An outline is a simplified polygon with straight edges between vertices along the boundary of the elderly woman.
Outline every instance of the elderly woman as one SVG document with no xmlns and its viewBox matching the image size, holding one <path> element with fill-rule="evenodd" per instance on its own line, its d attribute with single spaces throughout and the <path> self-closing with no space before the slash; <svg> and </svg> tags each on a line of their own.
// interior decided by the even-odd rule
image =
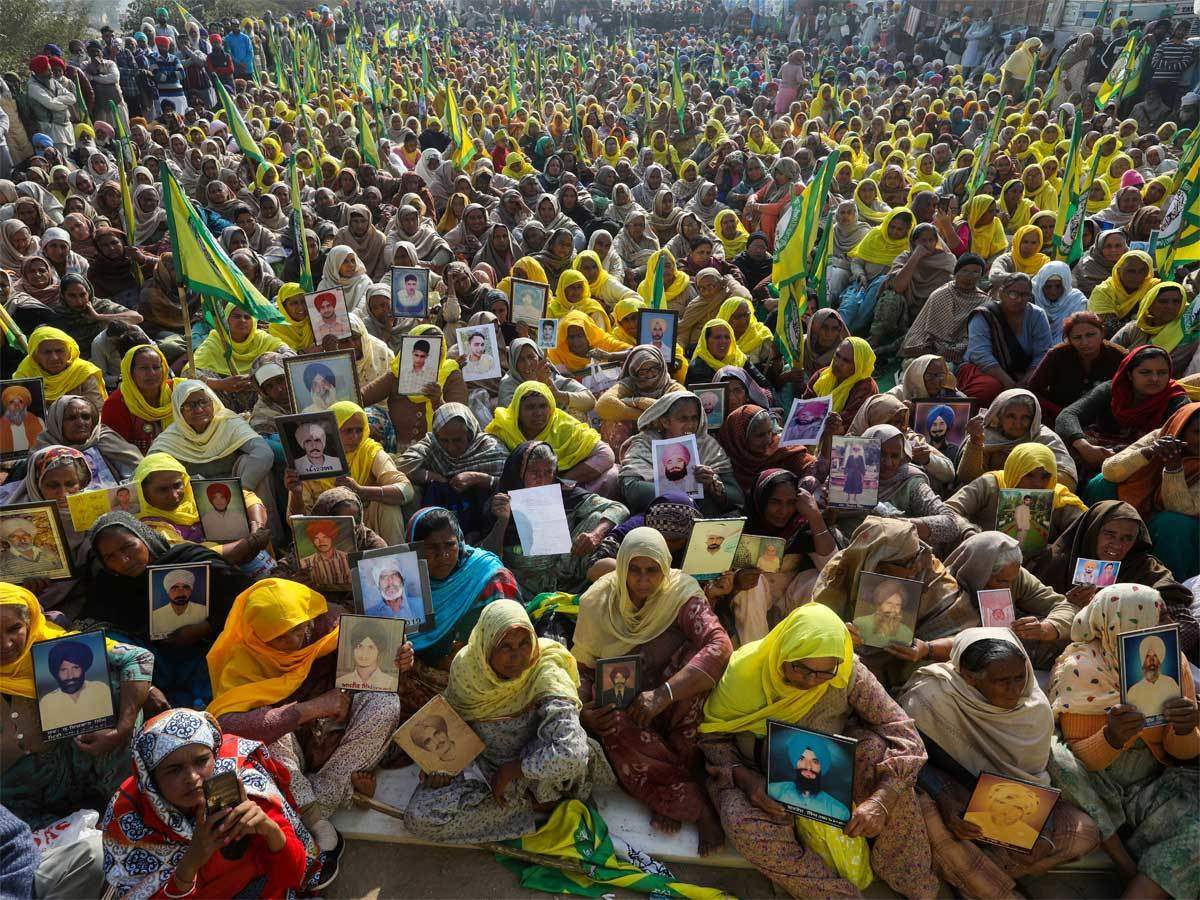
<svg viewBox="0 0 1200 900">
<path fill-rule="evenodd" d="M 818 460 L 803 446 L 780 447 L 780 430 L 769 410 L 750 402 L 745 402 L 728 411 L 717 435 L 717 441 L 725 451 L 732 466 L 733 474 L 739 486 L 748 496 L 762 472 L 768 469 L 784 469 L 800 477 L 815 476 Z"/>
<path fill-rule="evenodd" d="M 485 608 L 466 645 L 451 664 L 445 699 L 472 728 L 486 746 L 475 762 L 487 780 L 425 772 L 404 813 L 407 829 L 425 839 L 459 844 L 514 839 L 531 833 L 536 827 L 535 810 L 568 798 L 588 799 L 595 784 L 611 784 L 614 779 L 601 750 L 587 735 L 580 721 L 579 678 L 577 662 L 559 642 L 538 636 L 521 604 L 501 598 Z"/>
<path fill-rule="evenodd" d="M 322 872 L 319 848 L 297 814 L 288 770 L 258 742 L 223 733 L 209 714 L 186 709 L 173 709 L 156 716 L 140 728 L 134 742 L 133 771 L 109 803 L 104 820 L 104 875 L 116 897 L 183 896 L 289 896 L 300 889 L 319 889 L 330 884 L 337 871 L 336 859 Z M 207 811 L 203 783 L 214 776 L 228 773 L 235 775 L 241 792 L 238 802 L 217 811 Z M 241 852 L 221 848 L 235 841 Z"/>
<path fill-rule="evenodd" d="M 969 318 L 967 351 L 958 373 L 960 390 L 983 403 L 989 403 L 1002 391 L 1016 387 L 1028 379 L 1054 342 L 1045 312 L 1032 303 L 1033 295 L 1032 282 L 1028 275 L 1013 273 L 998 281 L 998 299 L 985 301 Z"/>
<path fill-rule="evenodd" d="M 869 882 L 871 870 L 904 897 L 933 896 L 938 890 L 914 786 L 926 756 L 915 727 L 863 662 L 856 659 L 848 628 L 826 607 L 809 604 L 795 610 L 762 639 L 742 646 L 736 653 L 704 707 L 701 746 L 708 763 L 708 792 L 736 849 L 777 886 L 795 897 L 854 895 Z M 843 829 L 790 815 L 769 793 L 764 763 L 768 719 L 777 719 L 803 727 L 857 738 L 853 778 L 855 808 Z M 844 861 L 858 856 L 864 863 L 855 873 L 844 869 Z"/>
<path fill-rule="evenodd" d="M 195 352 L 195 365 L 197 374 L 221 399 L 238 412 L 252 409 L 257 397 L 249 372 L 253 364 L 264 352 L 275 352 L 291 356 L 292 351 L 281 338 L 258 328 L 257 320 L 242 309 L 230 303 L 225 305 L 223 323 L 211 330 Z"/>
<path fill-rule="evenodd" d="M 88 398 L 97 410 L 101 409 L 107 396 L 102 373 L 97 366 L 81 358 L 78 344 L 67 334 L 56 328 L 44 325 L 36 328 L 28 337 L 28 354 L 15 369 L 13 378 L 42 378 L 45 402 L 49 403 L 66 394 L 72 394 Z"/>
<path fill-rule="evenodd" d="M 952 280 L 956 259 L 941 243 L 936 227 L 929 223 L 922 223 L 913 228 L 908 238 L 909 248 L 894 258 L 878 298 L 870 326 L 870 342 L 878 355 L 888 357 L 895 356 L 910 327 L 934 291 Z"/>
<path fill-rule="evenodd" d="M 1042 410 L 1036 396 L 1029 390 L 1014 388 L 999 393 L 985 410 L 969 422 L 967 428 L 968 440 L 963 444 L 957 466 L 958 482 L 964 485 L 985 472 L 1002 468 L 1008 455 L 1016 446 L 1026 443 L 1042 444 L 1051 450 L 1057 463 L 1060 482 L 1073 491 L 1078 481 L 1076 465 L 1061 438 L 1042 423 Z"/>
<path fill-rule="evenodd" d="M 142 452 L 106 425 L 101 423 L 95 407 L 89 398 L 68 394 L 60 397 L 52 403 L 46 413 L 45 428 L 36 438 L 34 447 L 39 448 L 58 445 L 71 447 L 81 452 L 85 457 L 98 485 L 115 485 L 128 479 L 142 458 Z"/>
<path fill-rule="evenodd" d="M 218 635 L 207 657 L 214 698 L 208 709 L 224 730 L 267 745 L 271 755 L 289 770 L 297 810 L 323 853 L 334 854 L 329 861 L 335 870 L 344 843 L 328 819 L 339 807 L 349 804 L 352 795 L 351 774 L 378 764 L 400 719 L 400 701 L 394 694 L 375 692 L 346 693 L 334 687 L 340 612 L 329 608 L 323 595 L 295 582 L 270 577 L 254 583 L 235 598 L 224 630 Z M 395 667 L 403 673 L 412 667 L 412 647 L 407 644 L 396 649 Z"/>
<path fill-rule="evenodd" d="M 1055 666 L 1047 692 L 1061 737 L 1054 738 L 1049 769 L 1052 783 L 1063 791 L 1062 798 L 1082 809 L 1097 823 L 1105 848 L 1113 858 L 1130 897 L 1194 897 L 1200 890 L 1200 879 L 1191 850 L 1200 838 L 1200 821 L 1192 813 L 1200 799 L 1192 763 L 1200 753 L 1200 734 L 1195 689 L 1190 666 L 1178 665 L 1180 695 L 1163 702 L 1161 723 L 1149 725 L 1141 711 L 1121 699 L 1120 634 L 1160 623 L 1163 603 L 1156 590 L 1142 585 L 1120 584 L 1104 588 L 1073 619 L 1070 643 Z"/>
<path fill-rule="evenodd" d="M 654 403 L 666 395 L 684 390 L 683 386 L 672 378 L 662 351 L 653 345 L 643 344 L 634 347 L 625 358 L 618 381 L 602 393 L 596 402 L 596 414 L 601 421 L 600 436 L 611 446 L 619 449 L 636 431 L 637 420 Z"/>
<path fill-rule="evenodd" d="M 590 733 L 600 738 L 622 786 L 652 809 L 651 826 L 672 834 L 686 821 L 696 823 L 700 834 L 698 852 L 705 856 L 722 848 L 724 837 L 717 817 L 695 776 L 700 761 L 697 734 L 705 698 L 721 677 L 733 648 L 696 580 L 672 567 L 670 553 L 661 534 L 645 527 L 632 530 L 621 543 L 615 571 L 604 575 L 581 596 L 572 652 L 580 667 L 580 698 L 585 706 L 580 718 Z M 641 693 L 625 711 L 601 704 L 595 680 L 597 659 L 634 654 L 641 660 Z"/>
<path fill-rule="evenodd" d="M 1034 846 L 1025 853 L 974 840 L 984 836 L 978 824 L 966 820 L 962 815 L 979 775 L 985 772 L 1050 787 L 1048 767 L 1054 730 L 1054 716 L 1021 643 L 1005 628 L 969 628 L 953 638 L 948 660 L 926 665 L 904 686 L 899 703 L 913 719 L 930 758 L 918 777 L 919 799 L 937 872 L 967 896 L 983 898 L 1012 897 L 1016 879 L 1039 874 L 1089 853 L 1100 841 L 1096 823 L 1069 802 L 1059 802 Z"/>
<path fill-rule="evenodd" d="M 650 227 L 648 213 L 637 207 L 628 214 L 614 240 L 614 248 L 624 267 L 624 281 L 626 285 L 636 286 L 644 280 L 649 261 L 660 248 L 660 243 L 656 235 Z M 614 192 L 614 197 L 620 195 L 621 185 Z M 609 210 L 610 215 L 616 206 L 616 202 Z"/>
<path fill-rule="evenodd" d="M 485 430 L 496 437 L 510 450 L 528 440 L 544 441 L 550 445 L 558 458 L 559 472 L 562 478 L 580 483 L 584 488 L 607 497 L 615 496 L 617 473 L 614 453 L 595 430 L 574 418 L 558 406 L 550 387 L 539 381 L 526 381 L 519 385 L 507 407 L 498 407 L 494 417 Z"/>
<path fill-rule="evenodd" d="M 115 726 L 52 742 L 43 740 L 32 654 L 33 644 L 71 634 L 47 619 L 34 593 L 16 585 L 0 582 L 0 675 L 0 710 L 5 751 L 0 782 L 0 803 L 32 827 L 43 827 L 82 808 L 103 809 L 127 771 L 129 747 L 150 688 L 154 659 L 149 651 L 107 639 L 105 672 L 111 685 L 113 706 L 117 717 Z M 85 671 L 92 667 L 91 649 L 81 644 L 66 644 L 59 652 L 63 660 L 70 660 Z"/>
<path fill-rule="evenodd" d="M 846 337 L 836 348 L 828 365 L 811 376 L 804 391 L 804 398 L 812 398 L 828 396 L 832 397 L 831 414 L 839 414 L 844 427 L 849 425 L 863 403 L 871 396 L 879 392 L 873 376 L 875 365 L 875 353 L 867 341 L 857 337 Z"/>
<path fill-rule="evenodd" d="M 666 394 L 647 408 L 638 419 L 638 432 L 625 447 L 620 470 L 621 497 L 630 511 L 641 512 L 660 491 L 656 486 L 656 466 L 652 444 L 658 440 L 695 435 L 699 457 L 694 463 L 693 476 L 697 485 L 703 488 L 703 498 L 698 500 L 699 507 L 709 517 L 741 509 L 745 501 L 744 494 L 736 479 L 728 457 L 715 438 L 709 435 L 705 416 L 699 398 L 689 391 L 678 391 Z"/>
<path fill-rule="evenodd" d="M 171 376 L 168 362 L 156 345 L 140 344 L 127 351 L 122 359 L 120 386 L 107 397 L 100 414 L 101 422 L 143 453 L 147 451 L 155 438 L 173 419 L 171 394 L 175 381 Z"/>
</svg>

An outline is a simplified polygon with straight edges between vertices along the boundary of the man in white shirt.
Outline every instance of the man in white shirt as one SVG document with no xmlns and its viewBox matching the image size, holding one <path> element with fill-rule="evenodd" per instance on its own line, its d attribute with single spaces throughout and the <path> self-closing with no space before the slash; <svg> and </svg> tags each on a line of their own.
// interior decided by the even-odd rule
<svg viewBox="0 0 1200 900">
<path fill-rule="evenodd" d="M 111 688 L 106 681 L 89 680 L 85 677 L 94 660 L 92 649 L 83 641 L 67 640 L 57 644 L 50 650 L 48 661 L 51 673 L 58 685 L 56 689 L 44 695 L 39 702 L 39 711 L 42 729 L 48 731 L 109 716 L 113 711 Z"/>
<path fill-rule="evenodd" d="M 156 640 L 166 639 L 181 627 L 202 622 L 206 617 L 206 609 L 202 598 L 198 598 L 197 602 L 192 602 L 196 579 L 193 571 L 188 569 L 175 569 L 168 572 L 163 579 L 163 589 L 166 593 L 167 603 L 154 609 L 151 614 L 151 639 Z"/>
<path fill-rule="evenodd" d="M 326 436 L 324 428 L 319 423 L 303 423 L 297 427 L 295 434 L 296 441 L 305 454 L 294 461 L 296 470 L 299 475 L 336 472 L 341 468 L 336 456 L 331 457 L 325 454 Z"/>
<path fill-rule="evenodd" d="M 1141 680 L 1130 686 L 1127 692 L 1127 702 L 1138 709 L 1148 718 L 1161 715 L 1163 704 L 1168 700 L 1181 696 L 1181 689 L 1177 680 L 1161 671 L 1167 655 L 1165 642 L 1157 635 L 1150 635 L 1141 639 L 1136 650 L 1141 660 L 1143 676 Z"/>
</svg>

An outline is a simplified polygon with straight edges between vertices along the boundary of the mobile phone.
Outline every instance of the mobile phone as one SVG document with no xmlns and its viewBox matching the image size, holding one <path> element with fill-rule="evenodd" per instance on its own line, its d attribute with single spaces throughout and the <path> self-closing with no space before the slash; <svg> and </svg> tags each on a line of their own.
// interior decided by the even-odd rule
<svg viewBox="0 0 1200 900">
<path fill-rule="evenodd" d="M 222 810 L 237 806 L 241 801 L 241 787 L 239 778 L 235 771 L 227 771 L 215 775 L 204 782 L 204 789 L 206 808 L 206 814 L 211 815 Z"/>
</svg>

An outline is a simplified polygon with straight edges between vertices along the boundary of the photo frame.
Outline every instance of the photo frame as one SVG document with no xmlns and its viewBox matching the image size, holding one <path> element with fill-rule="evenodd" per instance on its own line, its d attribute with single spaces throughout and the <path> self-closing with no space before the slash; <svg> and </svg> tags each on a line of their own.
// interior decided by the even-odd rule
<svg viewBox="0 0 1200 900">
<path fill-rule="evenodd" d="M 912 647 L 923 585 L 921 581 L 900 578 L 863 570 L 860 574 L 852 622 L 866 646 L 881 648 L 892 646 Z"/>
<path fill-rule="evenodd" d="M 86 533 L 100 516 L 110 511 L 124 511 L 136 516 L 140 509 L 139 493 L 136 485 L 128 483 L 115 486 L 83 491 L 66 496 L 68 511 L 73 529 L 80 533 Z"/>
<path fill-rule="evenodd" d="M 407 720 L 393 735 L 393 739 L 426 774 L 443 773 L 453 776 L 460 773 L 478 757 L 485 745 L 442 695 L 438 694 Z"/>
<path fill-rule="evenodd" d="M 683 572 L 696 576 L 720 575 L 732 569 L 734 560 L 747 519 L 743 517 L 696 519 L 693 524 L 681 568 Z"/>
<path fill-rule="evenodd" d="M 395 666 L 396 653 L 405 643 L 405 623 L 403 619 L 350 614 L 343 614 L 339 621 L 339 634 L 335 681 L 336 688 L 353 691 L 394 693 L 398 690 L 399 672 Z"/>
<path fill-rule="evenodd" d="M 840 828 L 850 821 L 853 807 L 854 756 L 858 740 L 804 728 L 769 718 L 767 724 L 767 794 L 795 815 Z"/>
<path fill-rule="evenodd" d="M 618 710 L 625 710 L 633 703 L 641 689 L 641 656 L 631 655 L 596 660 L 595 667 L 594 697 L 597 706 L 611 706 Z"/>
<path fill-rule="evenodd" d="M 0 380 L 0 463 L 25 458 L 34 447 L 38 435 L 45 430 L 46 403 L 43 378 L 17 378 Z"/>
<path fill-rule="evenodd" d="M 1031 490 L 1002 488 L 999 492 L 996 519 L 996 530 L 1017 540 L 1021 547 L 1023 555 L 1027 558 L 1032 554 L 1039 552 L 1048 545 L 1051 528 L 1053 490 Z"/>
<path fill-rule="evenodd" d="M 30 578 L 53 580 L 71 578 L 73 571 L 73 560 L 56 503 L 48 501 L 10 505 L 0 508 L 0 581 L 18 584 Z"/>
<path fill-rule="evenodd" d="M 515 277 L 510 279 L 511 305 L 511 321 L 540 327 L 541 321 L 545 316 L 550 290 L 548 285 Z"/>
<path fill-rule="evenodd" d="M 369 617 L 404 620 L 408 634 L 429 631 L 434 625 L 432 600 L 427 563 L 411 545 L 398 545 L 363 553 L 352 562 L 350 583 L 356 610 Z"/>
<path fill-rule="evenodd" d="M 294 469 L 300 480 L 332 479 L 349 473 L 349 467 L 334 412 L 325 412 L 296 414 L 275 417 L 288 467 Z"/>
<path fill-rule="evenodd" d="M 180 628 L 207 621 L 211 596 L 210 568 L 208 563 L 147 566 L 150 640 L 155 641 L 164 640 Z"/>
<path fill-rule="evenodd" d="M 647 344 L 656 347 L 661 353 L 666 363 L 669 367 L 675 357 L 675 349 L 677 342 L 679 315 L 676 311 L 664 309 L 640 309 L 637 314 L 637 345 Z"/>
<path fill-rule="evenodd" d="M 780 446 L 794 446 L 798 445 L 813 446 L 819 444 L 824 433 L 832 406 L 832 397 L 826 396 L 812 399 L 794 399 L 780 438 Z"/>
<path fill-rule="evenodd" d="M 406 318 L 425 319 L 428 314 L 429 282 L 429 270 L 421 267 L 408 267 L 392 266 L 391 271 L 391 289 L 392 315 L 398 318 Z"/>
<path fill-rule="evenodd" d="M 305 295 L 305 306 L 313 332 L 314 343 L 320 347 L 326 337 L 332 337 L 338 341 L 351 339 L 353 335 L 350 326 L 349 313 L 342 288 L 334 287 L 315 291 Z"/>
<path fill-rule="evenodd" d="M 191 485 L 201 527 L 207 542 L 229 543 L 250 537 L 251 530 L 245 498 L 240 478 L 223 479 L 191 479 Z"/>
<path fill-rule="evenodd" d="M 987 772 L 981 772 L 963 813 L 963 819 L 979 827 L 984 835 L 976 840 L 1028 854 L 1037 842 L 1061 793 L 1058 789 L 1022 780 L 1009 778 Z"/>
<path fill-rule="evenodd" d="M 327 411 L 336 401 L 360 402 L 360 386 L 353 352 L 348 350 L 338 350 L 308 355 L 296 355 L 284 357 L 282 361 L 292 407 L 299 415 Z"/>
<path fill-rule="evenodd" d="M 1156 626 L 1120 634 L 1118 648 L 1121 702 L 1136 707 L 1144 715 L 1146 728 L 1163 724 L 1162 706 L 1166 701 L 1183 695 L 1181 687 L 1179 628 L 1177 624 Z"/>
<path fill-rule="evenodd" d="M 828 483 L 828 505 L 836 508 L 859 509 L 871 509 L 878 503 L 880 442 L 875 439 L 845 436 L 833 436 L 831 446 L 832 459 Z"/>
<path fill-rule="evenodd" d="M 700 401 L 708 429 L 712 431 L 720 428 L 729 410 L 729 401 L 728 396 L 729 382 L 717 382 L 715 383 L 693 384 L 688 388 Z"/>
<path fill-rule="evenodd" d="M 495 323 L 469 326 L 456 329 L 459 352 L 462 356 L 460 363 L 464 381 L 471 382 L 492 379 L 501 377 L 501 367 L 497 327 Z"/>
<path fill-rule="evenodd" d="M 436 334 L 409 335 L 401 337 L 400 358 L 397 381 L 397 392 L 401 394 L 419 394 L 426 386 L 437 381 L 442 360 L 443 342 Z"/>
<path fill-rule="evenodd" d="M 306 572 L 313 586 L 342 590 L 350 590 L 350 555 L 358 551 L 354 534 L 354 518 L 350 516 L 290 516 L 289 523 L 293 532 L 297 567 Z"/>
<path fill-rule="evenodd" d="M 925 437 L 931 445 L 941 450 L 949 449 L 952 453 L 956 453 L 966 440 L 966 427 L 972 415 L 972 405 L 970 401 L 950 401 L 918 401 L 913 405 L 912 422 L 913 431 Z"/>
<path fill-rule="evenodd" d="M 1009 628 L 1016 621 L 1015 609 L 1012 601 L 1010 588 L 977 591 L 977 595 L 982 627 Z"/>
<path fill-rule="evenodd" d="M 43 737 L 47 741 L 54 741 L 114 727 L 116 715 L 109 672 L 104 631 L 98 630 L 64 636 L 34 643 L 30 649 L 32 660 L 36 698 Z"/>
<path fill-rule="evenodd" d="M 1072 584 L 1082 584 L 1105 587 L 1116 583 L 1121 563 L 1120 561 L 1110 561 L 1079 557 L 1076 562 L 1072 580 Z"/>
<path fill-rule="evenodd" d="M 655 495 L 660 496 L 668 491 L 677 491 L 685 493 L 693 499 L 702 499 L 704 495 L 704 487 L 696 480 L 695 469 L 701 463 L 696 434 L 688 434 L 676 438 L 658 439 L 652 441 L 652 458 L 654 469 L 654 479 Z"/>
<path fill-rule="evenodd" d="M 543 318 L 538 320 L 537 327 L 537 344 L 540 349 L 546 350 L 553 349 L 556 345 L 559 320 L 555 318 Z"/>
<path fill-rule="evenodd" d="M 779 572 L 786 547 L 786 541 L 782 538 L 743 534 L 740 539 L 732 564 L 732 569 L 757 568 L 766 573 L 773 574 Z"/>
</svg>

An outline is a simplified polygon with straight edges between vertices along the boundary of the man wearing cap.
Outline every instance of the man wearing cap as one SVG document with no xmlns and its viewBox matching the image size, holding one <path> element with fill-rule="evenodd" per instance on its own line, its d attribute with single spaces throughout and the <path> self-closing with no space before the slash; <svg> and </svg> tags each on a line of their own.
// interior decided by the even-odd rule
<svg viewBox="0 0 1200 900">
<path fill-rule="evenodd" d="M 412 621 L 420 618 L 420 612 L 413 609 L 407 601 L 404 576 L 398 563 L 391 561 L 384 563 L 376 578 L 380 599 L 365 608 L 364 614 L 370 616 L 396 618 Z"/>
<path fill-rule="evenodd" d="M 163 36 L 170 38 L 173 42 L 177 40 L 178 36 L 178 30 L 168 22 L 169 16 L 169 12 L 166 7 L 160 7 L 156 9 L 155 18 L 155 37 Z"/>
<path fill-rule="evenodd" d="M 50 673 L 58 684 L 57 688 L 41 697 L 39 704 L 39 712 L 42 729 L 48 731 L 101 718 L 112 713 L 112 693 L 107 681 L 89 680 L 86 676 L 94 661 L 93 652 L 85 642 L 76 640 L 64 640 L 54 645 L 47 656 Z"/>
<path fill-rule="evenodd" d="M 172 51 L 172 38 L 160 35 L 155 37 L 157 52 L 151 59 L 155 83 L 158 90 L 158 111 L 161 116 L 164 112 L 163 103 L 169 100 L 175 113 L 182 115 L 188 107 L 183 85 L 184 71 L 178 57 Z"/>
<path fill-rule="evenodd" d="M 225 39 L 225 48 L 233 60 L 235 78 L 251 78 L 254 71 L 254 59 L 253 44 L 250 38 L 243 32 L 241 23 L 233 21 L 230 32 Z"/>
<path fill-rule="evenodd" d="M 31 519 L 20 517 L 7 517 L 0 521 L 0 540 L 7 545 L 0 559 L 0 571 L 6 576 L 14 576 L 44 574 L 58 567 L 60 563 L 52 554 L 35 543 L 36 527 Z"/>
<path fill-rule="evenodd" d="M 114 125 L 110 102 L 117 107 L 119 114 L 127 117 L 120 85 L 120 73 L 115 61 L 105 59 L 102 53 L 102 46 L 99 41 L 91 40 L 86 45 L 87 60 L 83 67 L 83 72 L 93 85 L 95 99 L 91 113 L 94 121 L 104 121 Z"/>
<path fill-rule="evenodd" d="M 167 572 L 163 579 L 162 588 L 166 595 L 167 602 L 154 608 L 151 614 L 150 635 L 152 640 L 160 640 L 168 638 L 180 628 L 205 621 L 207 611 L 202 598 L 193 603 L 193 596 L 196 578 L 193 570 L 180 568 Z M 156 605 L 160 600 L 161 594 L 155 597 Z"/>
<path fill-rule="evenodd" d="M 34 56 L 28 65 L 32 74 L 27 86 L 27 95 L 36 131 L 48 136 L 56 148 L 65 153 L 74 148 L 75 140 L 70 118 L 70 114 L 75 105 L 75 95 L 73 87 L 61 78 L 56 78 L 51 70 L 51 57 L 44 55 Z"/>
<path fill-rule="evenodd" d="M 32 400 L 32 393 L 23 384 L 11 384 L 0 393 L 0 454 L 6 454 L 28 450 L 32 448 L 37 437 L 44 429 L 44 421 L 29 411 Z"/>
</svg>

